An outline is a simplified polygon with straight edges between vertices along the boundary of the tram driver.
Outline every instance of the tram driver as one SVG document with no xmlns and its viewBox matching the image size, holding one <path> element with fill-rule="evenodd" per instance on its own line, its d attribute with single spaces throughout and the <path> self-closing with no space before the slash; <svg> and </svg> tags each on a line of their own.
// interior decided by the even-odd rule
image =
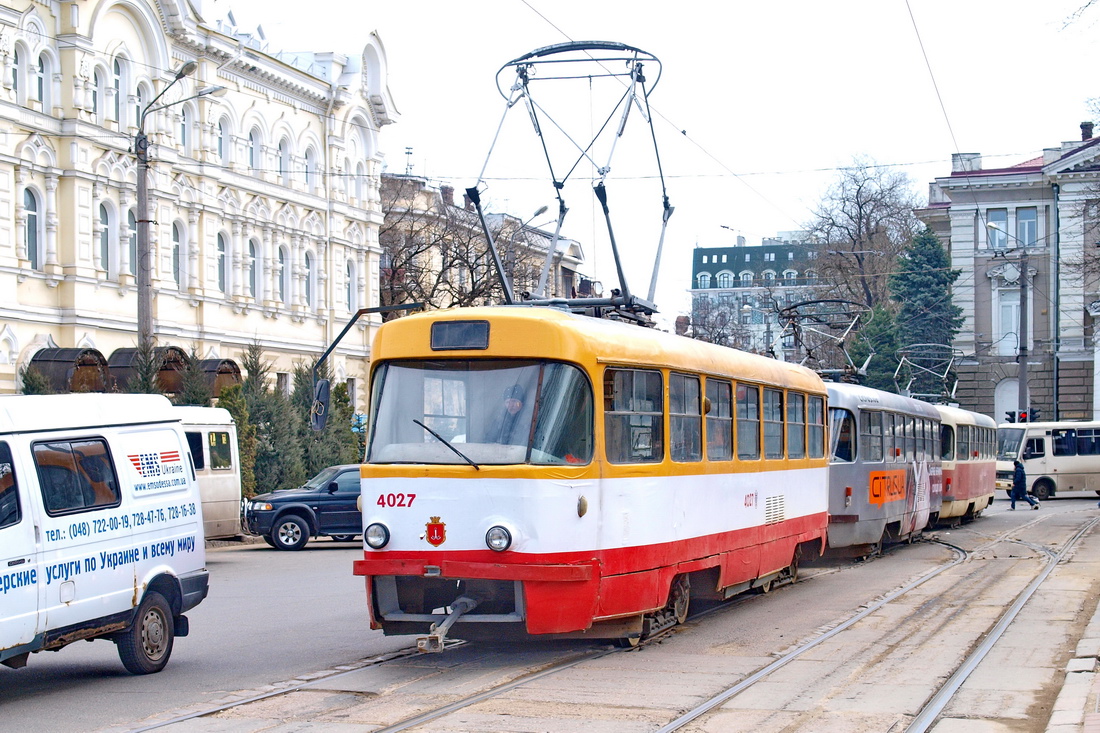
<svg viewBox="0 0 1100 733">
<path fill-rule="evenodd" d="M 510 445 L 527 445 L 529 434 L 528 427 L 521 418 L 526 397 L 526 391 L 523 386 L 516 384 L 505 389 L 502 395 L 502 405 L 499 413 L 490 426 L 483 442 Z"/>
</svg>

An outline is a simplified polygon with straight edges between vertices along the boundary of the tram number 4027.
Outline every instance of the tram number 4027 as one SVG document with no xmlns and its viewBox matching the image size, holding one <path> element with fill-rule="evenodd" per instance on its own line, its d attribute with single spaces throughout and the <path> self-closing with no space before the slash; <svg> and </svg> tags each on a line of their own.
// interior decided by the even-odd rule
<svg viewBox="0 0 1100 733">
<path fill-rule="evenodd" d="M 417 494 L 393 493 L 379 495 L 376 504 L 381 507 L 386 507 L 390 508 L 399 507 L 411 507 Z"/>
</svg>

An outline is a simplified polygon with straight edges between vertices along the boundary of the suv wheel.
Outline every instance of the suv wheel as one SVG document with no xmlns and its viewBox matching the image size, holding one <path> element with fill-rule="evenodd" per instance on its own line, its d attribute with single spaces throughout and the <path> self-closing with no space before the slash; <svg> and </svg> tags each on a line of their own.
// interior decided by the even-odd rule
<svg viewBox="0 0 1100 733">
<path fill-rule="evenodd" d="M 348 534 L 334 534 L 336 535 L 331 535 L 331 539 L 335 542 L 350 542 L 355 540 L 356 535 Z"/>
<path fill-rule="evenodd" d="M 307 544 L 309 537 L 309 530 L 307 524 L 301 517 L 291 514 L 279 518 L 273 527 L 271 533 L 272 546 L 279 550 L 299 550 Z"/>
</svg>

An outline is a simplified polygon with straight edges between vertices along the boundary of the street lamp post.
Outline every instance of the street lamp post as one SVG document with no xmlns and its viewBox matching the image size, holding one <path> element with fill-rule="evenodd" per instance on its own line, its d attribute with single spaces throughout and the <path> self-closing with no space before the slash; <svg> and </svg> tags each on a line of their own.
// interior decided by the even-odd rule
<svg viewBox="0 0 1100 733">
<path fill-rule="evenodd" d="M 1029 422 L 1031 417 L 1028 390 L 1028 328 L 1029 324 L 1028 313 L 1028 258 L 1027 245 L 1016 237 L 1003 230 L 994 222 L 987 222 L 987 228 L 1001 233 L 1016 240 L 1021 245 L 1021 254 L 1019 259 L 1020 279 L 1020 308 L 1018 350 L 1018 401 L 1017 420 L 1024 414 Z"/>
<path fill-rule="evenodd" d="M 152 256 L 150 243 L 149 226 L 152 222 L 149 216 L 148 183 L 149 160 L 148 155 L 149 142 L 144 130 L 145 119 L 151 113 L 203 96 L 222 96 L 227 90 L 222 86 L 207 87 L 188 97 L 164 104 L 157 104 L 167 91 L 179 80 L 192 74 L 197 68 L 197 62 L 187 61 L 177 71 L 173 79 L 140 112 L 133 148 L 137 158 L 137 282 L 138 299 L 137 312 L 138 346 L 143 352 L 152 349 L 154 338 L 152 307 L 153 294 L 152 281 Z"/>
</svg>

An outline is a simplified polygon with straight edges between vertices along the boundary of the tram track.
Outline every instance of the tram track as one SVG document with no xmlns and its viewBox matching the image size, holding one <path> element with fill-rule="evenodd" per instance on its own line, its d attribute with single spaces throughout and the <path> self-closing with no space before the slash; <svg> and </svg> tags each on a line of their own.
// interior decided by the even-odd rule
<svg viewBox="0 0 1100 733">
<path fill-rule="evenodd" d="M 953 557 L 863 606 L 859 610 L 750 673 L 656 729 L 659 733 L 691 729 L 705 730 L 708 716 L 779 671 L 907 596 L 938 577 L 984 556 L 990 561 L 1035 559 L 1043 564 L 1023 590 L 1016 594 L 1011 606 L 991 626 L 973 634 L 973 646 L 954 670 L 939 683 L 906 729 L 915 733 L 929 729 L 961 686 L 1056 567 L 1100 519 L 1087 522 L 1056 549 L 1020 537 L 1046 520 L 1045 515 L 983 539 L 970 550 L 939 539 L 929 540 L 951 551 Z M 496 670 L 504 680 L 467 695 L 453 696 L 443 704 L 430 704 L 427 695 L 411 715 L 389 716 L 376 730 L 382 733 L 428 729 L 433 725 L 449 730 L 467 730 L 450 717 L 508 693 L 611 656 L 637 653 L 677 635 L 675 630 L 643 642 L 635 649 L 611 648 L 601 644 L 581 649 L 577 647 L 528 669 Z M 327 693 L 344 688 L 341 680 L 369 668 L 426 660 L 412 648 L 377 657 L 314 679 L 296 680 L 254 694 L 242 693 L 225 703 L 159 720 L 132 731 L 147 731 L 168 728 L 199 718 L 231 716 L 249 706 L 312 691 Z M 977 562 L 950 586 L 958 589 L 957 607 L 940 615 L 938 622 L 942 627 L 953 623 L 992 583 L 997 573 L 989 573 L 989 564 Z M 913 610 L 895 619 L 901 629 L 892 640 L 883 641 L 876 657 L 864 663 L 871 667 L 905 646 L 908 624 L 929 624 Z M 708 615 L 732 611 L 743 604 L 764 599 L 753 594 L 691 614 L 694 622 Z M 989 554 L 1009 543 L 1030 551 L 1027 557 Z M 850 566 L 821 569 L 800 584 L 843 571 Z M 452 653 L 477 647 L 455 640 L 448 649 Z M 936 632 L 936 626 L 924 630 L 927 636 Z M 904 551 L 905 547 L 897 546 L 887 552 Z M 690 633 L 690 629 L 678 626 L 679 632 Z M 509 703 L 498 703 L 498 711 Z"/>
</svg>

